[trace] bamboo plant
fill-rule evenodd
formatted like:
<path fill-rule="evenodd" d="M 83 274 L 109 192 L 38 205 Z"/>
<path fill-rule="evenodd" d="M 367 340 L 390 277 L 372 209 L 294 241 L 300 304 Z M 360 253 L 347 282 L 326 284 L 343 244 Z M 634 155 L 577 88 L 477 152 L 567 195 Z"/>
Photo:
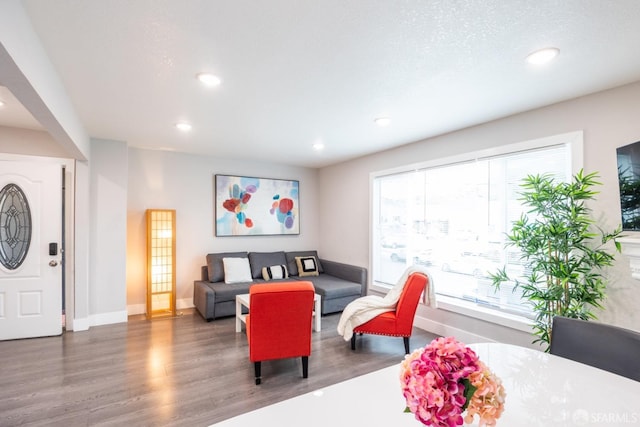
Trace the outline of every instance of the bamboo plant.
<path fill-rule="evenodd" d="M 494 285 L 498 290 L 502 283 L 510 282 L 521 289 L 523 297 L 531 303 L 535 314 L 534 333 L 537 337 L 533 342 L 545 345 L 548 352 L 552 334 L 552 320 L 556 315 L 587 320 L 596 318 L 593 309 L 602 307 L 601 303 L 605 297 L 606 281 L 603 270 L 613 264 L 615 252 L 610 250 L 612 241 L 616 251 L 620 252 L 622 245 L 615 239 L 621 237 L 621 227 L 609 233 L 596 226 L 586 202 L 593 200 L 598 193 L 591 188 L 601 184 L 596 173 L 586 174 L 581 170 L 573 178 L 571 182 L 557 182 L 549 175 L 529 175 L 521 183 L 521 200 L 527 211 L 513 224 L 511 231 L 507 236 L 507 247 L 519 248 L 527 272 L 524 278 L 510 278 L 504 267 L 491 276 Z"/>

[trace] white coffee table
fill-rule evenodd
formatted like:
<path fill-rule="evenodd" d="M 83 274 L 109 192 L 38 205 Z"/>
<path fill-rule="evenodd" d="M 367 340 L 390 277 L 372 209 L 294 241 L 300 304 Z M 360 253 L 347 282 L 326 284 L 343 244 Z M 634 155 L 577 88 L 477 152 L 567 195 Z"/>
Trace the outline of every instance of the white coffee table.
<path fill-rule="evenodd" d="M 241 294 L 236 296 L 236 332 L 242 332 L 242 324 L 246 322 L 246 314 L 242 314 L 242 308 L 245 307 L 250 310 L 249 293 L 245 294 Z M 314 308 L 312 316 L 313 316 L 313 331 L 321 331 L 321 296 L 318 294 L 314 294 Z"/>

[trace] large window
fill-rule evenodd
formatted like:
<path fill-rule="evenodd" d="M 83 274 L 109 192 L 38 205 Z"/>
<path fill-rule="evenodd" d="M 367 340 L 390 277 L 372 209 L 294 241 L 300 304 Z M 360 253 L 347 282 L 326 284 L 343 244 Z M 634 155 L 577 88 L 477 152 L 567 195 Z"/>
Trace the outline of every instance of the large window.
<path fill-rule="evenodd" d="M 560 180 L 570 180 L 573 169 L 572 160 L 575 156 L 572 149 L 581 139 L 581 133 L 572 133 L 545 140 L 505 147 L 502 152 L 486 153 L 470 153 L 465 157 L 411 167 L 406 169 L 374 174 L 372 178 L 372 267 L 374 286 L 393 286 L 407 266 L 414 264 L 426 266 L 433 277 L 437 294 L 483 307 L 530 317 L 530 307 L 522 301 L 520 292 L 509 285 L 503 285 L 499 293 L 495 293 L 488 275 L 504 266 L 513 277 L 527 273 L 515 248 L 505 248 L 505 235 L 510 231 L 511 223 L 524 212 L 519 197 L 521 179 L 530 174 L 548 173 Z"/>

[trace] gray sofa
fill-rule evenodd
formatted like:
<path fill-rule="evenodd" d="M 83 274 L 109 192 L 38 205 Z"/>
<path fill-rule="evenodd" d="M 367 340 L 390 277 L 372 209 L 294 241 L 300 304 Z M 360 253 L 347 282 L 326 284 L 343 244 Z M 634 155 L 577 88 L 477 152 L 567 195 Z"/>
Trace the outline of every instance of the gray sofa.
<path fill-rule="evenodd" d="M 201 268 L 201 279 L 194 281 L 194 292 L 193 301 L 198 312 L 208 321 L 221 317 L 235 315 L 235 296 L 239 294 L 248 293 L 250 286 L 267 282 L 262 277 L 262 268 L 277 265 L 286 265 L 290 276 L 286 279 L 273 279 L 268 282 L 281 282 L 303 280 L 311 281 L 314 285 L 316 291 L 321 297 L 321 314 L 333 313 L 342 311 L 348 303 L 361 296 L 366 295 L 367 273 L 366 268 L 341 263 L 318 258 L 317 251 L 302 251 L 288 252 L 281 251 L 277 252 L 236 252 L 214 253 L 206 255 L 207 265 Z M 248 258 L 253 282 L 227 284 L 224 280 L 223 257 L 232 258 Z M 315 256 L 319 274 L 315 276 L 299 276 L 295 257 Z"/>

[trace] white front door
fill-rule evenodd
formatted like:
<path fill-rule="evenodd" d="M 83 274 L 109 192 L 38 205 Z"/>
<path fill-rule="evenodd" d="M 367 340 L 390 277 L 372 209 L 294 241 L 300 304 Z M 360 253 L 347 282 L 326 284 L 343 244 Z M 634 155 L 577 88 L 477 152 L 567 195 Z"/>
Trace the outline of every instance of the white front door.
<path fill-rule="evenodd" d="M 61 165 L 7 161 L 0 161 L 0 340 L 58 335 L 62 334 L 62 267 L 61 262 L 62 208 Z"/>

